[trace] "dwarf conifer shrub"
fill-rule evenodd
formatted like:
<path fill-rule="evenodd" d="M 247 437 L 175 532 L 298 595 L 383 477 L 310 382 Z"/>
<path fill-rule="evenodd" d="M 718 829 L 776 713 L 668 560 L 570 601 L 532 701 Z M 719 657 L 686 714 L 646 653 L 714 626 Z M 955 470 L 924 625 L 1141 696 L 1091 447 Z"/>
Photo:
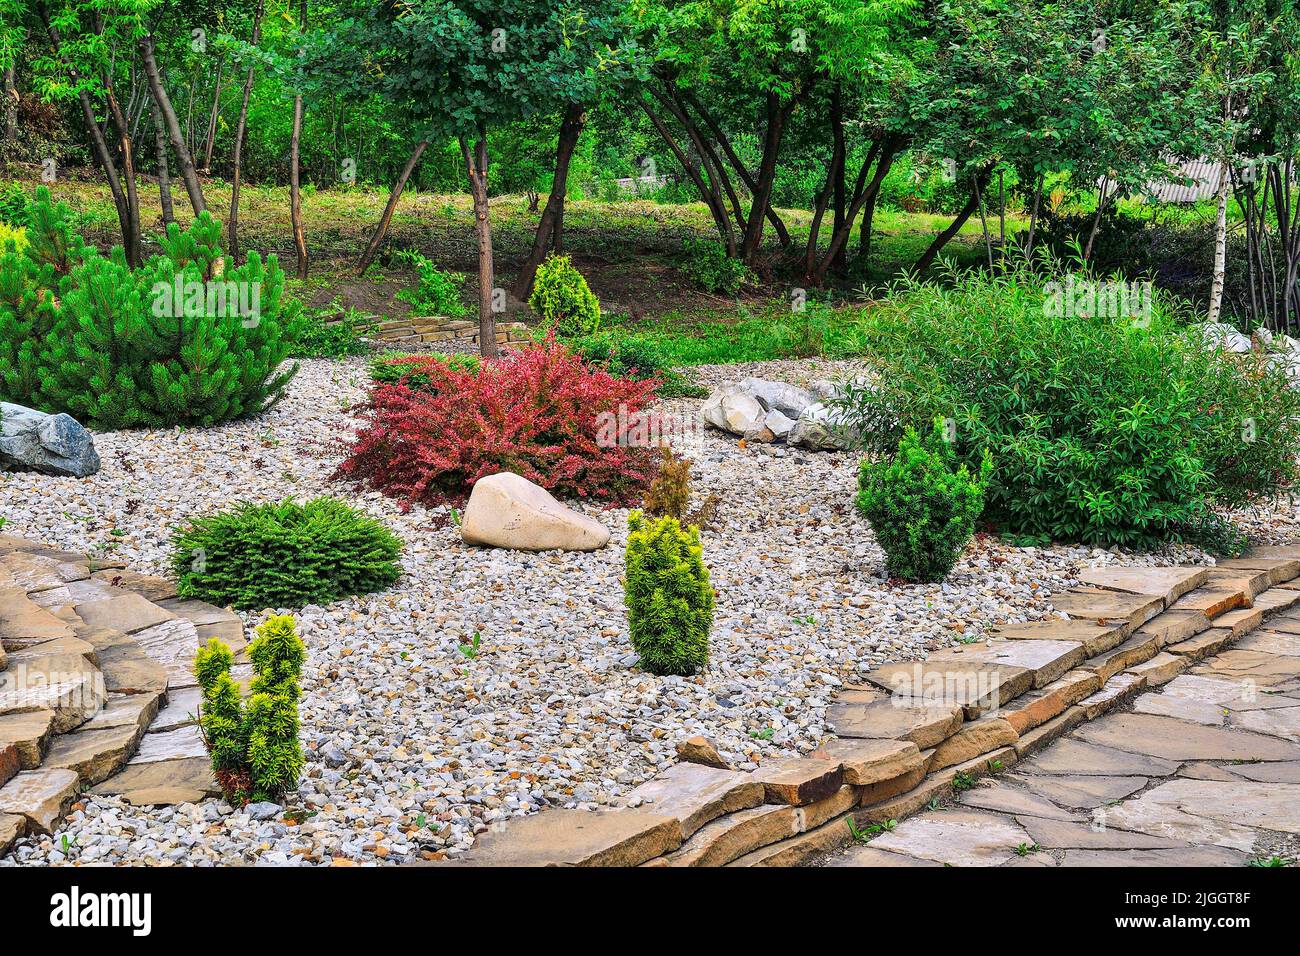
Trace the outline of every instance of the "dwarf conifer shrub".
<path fill-rule="evenodd" d="M 677 520 L 669 517 L 647 519 L 640 511 L 633 511 L 629 517 L 629 535 L 626 550 L 625 595 L 631 642 L 643 669 L 658 675 L 691 675 L 707 665 L 708 645 L 715 598 L 703 560 L 698 528 L 683 529 Z"/>
<path fill-rule="evenodd" d="M 299 607 L 309 604 L 325 604 L 347 596 L 382 590 L 398 579 L 401 541 L 380 522 L 334 498 L 317 498 L 302 505 L 289 501 L 267 504 L 242 503 L 229 510 L 197 518 L 173 536 L 174 562 L 179 594 L 239 608 Z"/>
<path fill-rule="evenodd" d="M 136 426 L 210 425 L 262 411 L 279 398 L 298 366 L 280 368 L 300 330 L 299 306 L 284 299 L 284 277 L 273 255 L 264 262 L 255 251 L 241 267 L 221 253 L 221 225 L 204 213 L 185 231 L 172 224 L 161 242 L 163 251 L 135 270 L 128 267 L 120 247 L 103 257 L 70 230 L 68 207 L 53 202 L 43 186 L 28 210 L 26 248 L 0 249 L 0 399 L 52 412 L 64 412 L 101 431 Z"/>
<path fill-rule="evenodd" d="M 213 771 L 228 801 L 239 807 L 251 801 L 276 801 L 295 787 L 305 759 L 299 740 L 299 681 L 306 652 L 291 615 L 277 615 L 260 624 L 247 652 L 255 673 L 247 702 L 241 698 L 240 690 L 230 674 L 233 658 L 230 648 L 215 637 L 196 653 L 194 668 L 202 693 L 199 727 L 211 757 Z"/>
<path fill-rule="evenodd" d="M 552 326 L 562 335 L 583 335 L 596 332 L 599 326 L 601 313 L 599 303 L 584 277 L 572 264 L 568 256 L 549 255 L 538 267 L 529 304 L 548 326 Z"/>
<path fill-rule="evenodd" d="M 942 581 L 954 565 L 984 507 L 984 497 L 992 462 L 986 452 L 976 475 L 963 464 L 958 463 L 937 421 L 931 434 L 924 440 L 913 428 L 907 428 L 894 456 L 880 461 L 863 460 L 860 467 L 857 507 L 867 518 L 886 555 L 886 569 L 891 576 L 918 582 Z"/>
<path fill-rule="evenodd" d="M 644 503 L 644 512 L 651 517 L 671 517 L 681 521 L 685 516 L 690 496 L 690 475 L 691 461 L 677 456 L 669 450 L 664 450 L 658 473 L 647 490 Z"/>

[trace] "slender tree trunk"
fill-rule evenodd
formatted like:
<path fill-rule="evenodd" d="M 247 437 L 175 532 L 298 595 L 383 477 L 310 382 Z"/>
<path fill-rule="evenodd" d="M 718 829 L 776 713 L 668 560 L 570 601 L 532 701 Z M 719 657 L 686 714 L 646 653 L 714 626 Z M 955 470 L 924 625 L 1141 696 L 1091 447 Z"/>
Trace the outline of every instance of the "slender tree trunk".
<path fill-rule="evenodd" d="M 195 215 L 206 210 L 206 203 L 193 161 L 171 102 L 163 85 L 154 53 L 154 42 L 151 35 L 147 34 L 140 39 L 139 46 L 151 93 L 159 108 L 165 121 L 187 193 Z"/>
<path fill-rule="evenodd" d="M 363 274 L 373 261 L 386 237 L 396 207 L 403 193 L 409 178 L 428 144 L 428 140 L 420 140 L 408 158 L 392 188 L 385 208 L 380 220 L 366 248 L 357 263 L 356 272 L 358 276 Z"/>
<path fill-rule="evenodd" d="M 724 192 L 731 193 L 737 223 L 739 223 L 739 202 L 732 191 L 724 169 L 714 153 L 708 147 L 696 126 L 674 100 L 671 95 L 671 86 L 664 92 L 651 85 L 651 92 L 684 129 L 698 154 L 708 182 L 706 201 L 715 212 L 726 224 L 728 255 L 734 255 L 735 249 L 731 218 L 727 212 Z"/>
<path fill-rule="evenodd" d="M 1037 179 L 1026 246 L 1024 253 L 1025 261 L 1031 261 L 1035 239 L 1036 229 L 1039 214 L 1044 183 L 1044 174 L 1040 173 Z"/>
<path fill-rule="evenodd" d="M 987 221 L 986 206 L 980 183 L 978 178 L 974 185 L 974 189 L 979 211 L 982 231 L 985 245 L 988 265 L 991 271 L 994 265 L 992 247 Z"/>
<path fill-rule="evenodd" d="M 846 179 L 847 151 L 844 132 L 844 122 L 840 84 L 836 83 L 833 88 L 830 103 L 830 116 L 832 129 L 833 147 L 832 167 L 836 172 L 833 182 L 834 188 L 834 210 L 833 235 L 845 228 L 846 204 Z M 847 242 L 840 246 L 832 266 L 838 269 L 843 267 L 847 261 L 846 252 Z"/>
<path fill-rule="evenodd" d="M 973 188 L 966 204 L 950 224 L 940 233 L 935 238 L 913 267 L 913 272 L 920 278 L 932 266 L 938 255 L 950 240 L 956 235 L 978 208 L 978 188 Z M 979 178 L 985 178 L 990 174 L 987 169 L 979 174 Z"/>
<path fill-rule="evenodd" d="M 532 248 L 522 267 L 513 289 L 514 297 L 525 301 L 531 292 L 536 272 L 556 238 L 562 219 L 567 187 L 567 178 L 570 162 L 585 123 L 584 107 L 580 104 L 570 104 L 566 110 L 560 126 L 557 144 L 555 168 L 551 190 L 535 234 Z"/>
<path fill-rule="evenodd" d="M 1109 182 L 1109 176 L 1103 176 L 1099 191 L 1098 206 L 1083 254 L 1084 263 L 1090 261 L 1094 242 L 1099 230 L 1100 223 L 1107 200 L 1107 194 Z"/>
<path fill-rule="evenodd" d="M 139 266 L 142 260 L 140 215 L 135 172 L 134 150 L 129 131 L 129 126 L 116 98 L 110 78 L 105 77 L 103 83 L 105 97 L 113 124 L 117 128 L 122 159 L 129 227 L 129 234 L 126 238 L 124 250 L 128 264 L 134 268 Z"/>
<path fill-rule="evenodd" d="M 890 141 L 882 144 L 870 184 L 860 189 L 855 188 L 856 194 L 846 215 L 843 227 L 832 237 L 829 249 L 818 264 L 815 275 L 818 284 L 823 283 L 839 252 L 848 241 L 852 226 L 864 205 L 875 203 L 881 185 L 890 168 L 901 144 L 896 141 Z M 863 178 L 860 173 L 859 182 Z M 864 162 L 863 173 L 866 167 Z"/>
<path fill-rule="evenodd" d="M 766 210 L 770 201 L 778 157 L 788 111 L 781 107 L 777 93 L 768 93 L 767 108 L 767 128 L 765 132 L 763 153 L 740 252 L 741 258 L 745 263 L 753 265 L 761 243 Z"/>
<path fill-rule="evenodd" d="M 156 102 L 150 96 L 149 100 L 155 133 L 155 147 L 157 159 L 159 192 L 162 218 L 165 227 L 175 222 L 173 200 L 171 190 L 167 151 L 167 139 L 163 121 Z"/>
<path fill-rule="evenodd" d="M 300 185 L 300 145 L 304 106 L 302 93 L 299 89 L 295 94 L 290 150 L 290 214 L 297 261 L 297 277 L 305 280 L 308 276 L 309 263 L 302 212 Z M 305 32 L 307 25 L 307 0 L 301 0 L 299 30 Z"/>
<path fill-rule="evenodd" d="M 726 244 L 728 256 L 734 256 L 736 251 L 735 237 L 731 222 L 724 209 L 715 204 L 713 194 L 698 170 L 690 160 L 662 118 L 658 116 L 643 98 L 640 102 L 642 108 L 695 186 L 701 197 L 708 205 L 721 239 Z"/>
<path fill-rule="evenodd" d="M 818 259 L 818 246 L 821 224 L 836 187 L 843 179 L 841 166 L 845 159 L 844 154 L 835 149 L 832 155 L 832 162 L 821 190 L 816 198 L 813 217 L 810 224 L 808 238 L 805 249 L 805 278 L 812 279 L 815 274 L 815 269 Z M 879 143 L 873 143 L 865 163 L 869 164 L 878 151 Z"/>
<path fill-rule="evenodd" d="M 1208 322 L 1219 322 L 1225 283 L 1227 240 L 1226 218 L 1229 177 L 1229 165 L 1226 161 L 1221 164 L 1219 185 L 1216 194 L 1216 208 L 1215 239 L 1212 282 L 1208 307 Z"/>
<path fill-rule="evenodd" d="M 254 68 L 250 66 L 246 74 L 242 95 L 241 107 L 237 122 L 233 148 L 232 192 L 230 212 L 227 224 L 229 252 L 235 262 L 239 260 L 238 221 L 242 150 L 252 86 L 254 79 Z M 264 9 L 264 0 L 258 0 L 254 13 L 251 40 L 252 46 L 257 46 L 260 41 L 261 22 Z"/>
<path fill-rule="evenodd" d="M 220 112 L 220 99 L 223 86 L 224 54 L 218 61 L 216 83 L 204 143 L 202 170 L 206 175 L 210 173 L 216 134 Z"/>
<path fill-rule="evenodd" d="M 477 141 L 472 150 L 467 140 L 462 136 L 460 143 L 472 191 L 478 249 L 479 271 L 479 333 L 481 355 L 494 359 L 498 354 L 493 306 L 494 284 L 493 252 L 488 199 L 488 165 L 486 133 L 480 128 Z"/>

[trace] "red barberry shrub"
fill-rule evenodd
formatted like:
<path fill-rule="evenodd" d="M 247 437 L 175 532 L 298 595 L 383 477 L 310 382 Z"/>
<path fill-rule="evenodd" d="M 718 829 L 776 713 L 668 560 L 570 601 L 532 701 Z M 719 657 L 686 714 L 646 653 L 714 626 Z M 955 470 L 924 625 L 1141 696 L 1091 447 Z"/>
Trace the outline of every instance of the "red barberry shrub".
<path fill-rule="evenodd" d="M 408 503 L 463 503 L 477 479 L 505 470 L 518 474 L 557 494 L 626 504 L 636 500 L 655 474 L 658 458 L 654 448 L 626 440 L 629 433 L 656 434 L 643 410 L 654 394 L 657 380 L 627 381 L 588 364 L 552 340 L 511 352 L 472 371 L 431 358 L 411 364 L 397 383 L 377 383 L 362 409 L 363 424 L 334 478 L 362 483 Z"/>

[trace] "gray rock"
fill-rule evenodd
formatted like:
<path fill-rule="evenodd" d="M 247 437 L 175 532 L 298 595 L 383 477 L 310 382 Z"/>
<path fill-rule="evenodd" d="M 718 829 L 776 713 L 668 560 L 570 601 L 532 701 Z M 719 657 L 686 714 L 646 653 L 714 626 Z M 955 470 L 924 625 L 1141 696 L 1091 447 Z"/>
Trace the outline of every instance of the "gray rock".
<path fill-rule="evenodd" d="M 728 383 L 712 391 L 700 409 L 700 416 L 705 423 L 732 434 L 743 435 L 762 427 L 767 411 L 754 396 L 745 392 L 738 384 Z"/>
<path fill-rule="evenodd" d="M 768 412 L 764 422 L 766 429 L 771 432 L 775 440 L 785 440 L 796 425 L 796 419 L 790 417 L 778 410 L 773 410 Z"/>
<path fill-rule="evenodd" d="M 814 402 L 814 398 L 809 392 L 788 384 L 754 377 L 748 377 L 739 382 L 739 390 L 753 397 L 768 411 L 777 411 L 792 420 L 797 420 L 804 410 Z"/>
<path fill-rule="evenodd" d="M 279 815 L 282 811 L 282 807 L 277 804 L 269 802 L 258 802 L 249 804 L 244 808 L 252 820 L 266 820 L 271 819 Z"/>
<path fill-rule="evenodd" d="M 1231 352 L 1242 353 L 1251 351 L 1252 345 L 1249 338 L 1232 326 L 1225 323 L 1204 323 L 1196 327 L 1199 331 L 1205 343 Z"/>
<path fill-rule="evenodd" d="M 857 437 L 852 427 L 845 423 L 842 411 L 819 401 L 808 407 L 797 421 L 787 437 L 788 444 L 815 450 L 844 450 L 854 447 L 857 442 Z"/>
<path fill-rule="evenodd" d="M 73 418 L 65 413 L 49 414 L 14 404 L 0 402 L 0 466 L 11 469 L 32 470 L 48 474 L 84 478 L 97 472 L 101 466 L 90 433 Z"/>

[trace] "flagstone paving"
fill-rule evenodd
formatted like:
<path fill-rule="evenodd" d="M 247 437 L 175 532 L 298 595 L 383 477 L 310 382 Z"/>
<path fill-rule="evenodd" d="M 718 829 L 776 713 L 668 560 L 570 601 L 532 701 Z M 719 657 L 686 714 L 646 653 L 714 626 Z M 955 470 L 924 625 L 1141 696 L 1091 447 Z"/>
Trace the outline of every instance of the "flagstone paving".
<path fill-rule="evenodd" d="M 837 736 L 806 757 L 784 759 L 747 774 L 679 763 L 635 791 L 622 821 L 542 812 L 537 822 L 493 826 L 463 863 L 609 863 L 654 866 L 1232 866 L 1261 857 L 1300 857 L 1300 587 L 1300 544 L 1271 547 L 1216 568 L 1123 568 L 1085 572 L 1081 586 L 1050 600 L 1067 618 L 999 628 L 987 642 L 944 648 L 923 661 L 881 665 L 867 676 L 868 686 L 842 688 L 828 715 Z"/>
<path fill-rule="evenodd" d="M 164 805 L 196 801 L 218 793 L 195 721 L 198 705 L 191 664 L 196 650 L 213 634 L 225 638 L 237 654 L 246 646 L 241 620 L 231 611 L 197 601 L 180 601 L 171 583 L 15 537 L 0 535 L 0 856 L 24 834 L 49 834 L 58 829 L 78 794 L 87 789 L 118 795 L 131 804 Z"/>

